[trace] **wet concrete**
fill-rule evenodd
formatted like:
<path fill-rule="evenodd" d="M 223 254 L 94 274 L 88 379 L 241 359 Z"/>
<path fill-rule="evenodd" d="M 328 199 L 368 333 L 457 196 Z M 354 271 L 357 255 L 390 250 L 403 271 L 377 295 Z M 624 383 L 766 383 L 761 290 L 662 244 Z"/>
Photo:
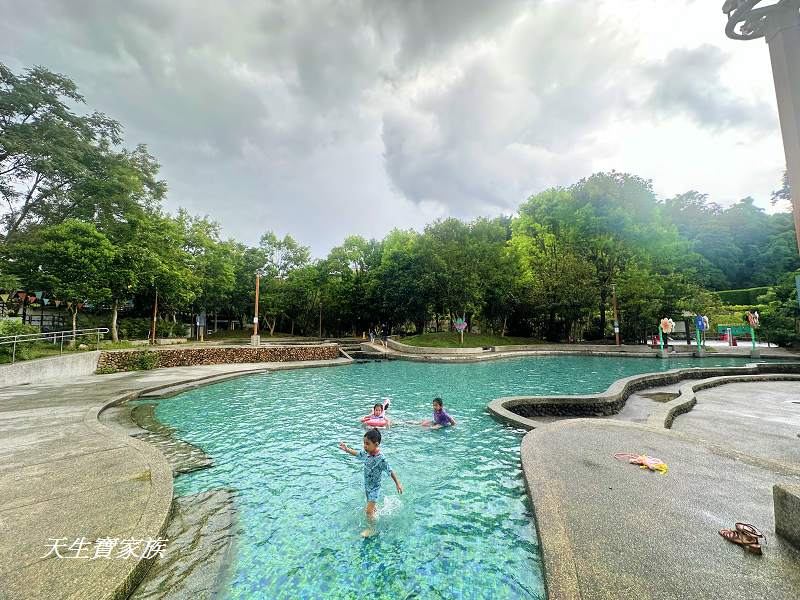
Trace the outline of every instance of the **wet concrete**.
<path fill-rule="evenodd" d="M 173 515 L 165 535 L 169 540 L 163 556 L 157 558 L 140 585 L 130 596 L 130 600 L 206 600 L 223 597 L 231 576 L 235 552 L 235 539 L 237 532 L 237 512 L 235 506 L 235 493 L 231 490 L 213 490 L 205 493 L 175 498 L 173 502 Z"/>

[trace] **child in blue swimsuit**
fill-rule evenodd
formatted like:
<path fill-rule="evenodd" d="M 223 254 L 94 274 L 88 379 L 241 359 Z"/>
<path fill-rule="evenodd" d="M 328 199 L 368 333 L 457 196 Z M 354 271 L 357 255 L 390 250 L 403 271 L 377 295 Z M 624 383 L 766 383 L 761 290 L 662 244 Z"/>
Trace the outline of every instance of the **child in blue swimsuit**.
<path fill-rule="evenodd" d="M 362 532 L 363 537 L 371 536 L 378 501 L 380 497 L 382 476 L 385 472 L 392 478 L 399 494 L 403 494 L 403 487 L 393 470 L 389 466 L 385 458 L 380 452 L 381 434 L 379 430 L 372 428 L 365 434 L 363 442 L 363 450 L 358 451 L 349 447 L 343 442 L 338 443 L 341 449 L 351 455 L 356 457 L 364 463 L 364 481 L 367 504 L 365 510 L 369 524 L 368 528 Z"/>

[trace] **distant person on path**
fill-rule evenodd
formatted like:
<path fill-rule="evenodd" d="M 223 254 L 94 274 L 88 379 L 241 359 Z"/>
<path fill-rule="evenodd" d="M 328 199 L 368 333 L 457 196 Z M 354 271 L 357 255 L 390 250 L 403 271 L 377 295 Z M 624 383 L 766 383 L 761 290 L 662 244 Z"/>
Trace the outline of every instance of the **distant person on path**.
<path fill-rule="evenodd" d="M 375 339 L 375 333 L 374 329 L 372 325 L 370 325 L 369 331 L 369 335 L 370 343 L 374 343 Z"/>
<path fill-rule="evenodd" d="M 377 503 L 380 498 L 382 476 L 385 472 L 392 478 L 399 494 L 403 494 L 403 487 L 395 473 L 390 467 L 384 456 L 380 453 L 381 434 L 379 430 L 373 428 L 366 432 L 363 439 L 363 450 L 358 451 L 349 447 L 343 442 L 338 443 L 341 449 L 364 463 L 364 484 L 367 503 L 365 510 L 369 525 L 362 533 L 365 538 L 373 534 L 373 527 L 376 517 Z"/>
<path fill-rule="evenodd" d="M 384 347 L 388 347 L 388 327 L 385 323 L 381 327 L 381 341 Z"/>
<path fill-rule="evenodd" d="M 455 426 L 456 422 L 444 409 L 442 399 L 437 397 L 433 401 L 433 419 L 429 421 L 428 420 L 422 421 L 422 427 L 429 427 L 432 429 L 437 429 L 448 426 Z"/>

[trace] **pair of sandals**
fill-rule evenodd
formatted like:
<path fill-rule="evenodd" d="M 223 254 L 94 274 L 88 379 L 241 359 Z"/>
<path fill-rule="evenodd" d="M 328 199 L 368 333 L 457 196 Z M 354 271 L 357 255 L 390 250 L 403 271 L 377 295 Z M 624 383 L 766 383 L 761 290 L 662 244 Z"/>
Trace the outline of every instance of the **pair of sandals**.
<path fill-rule="evenodd" d="M 765 536 L 755 526 L 746 523 L 738 522 L 735 525 L 735 530 L 727 529 L 720 529 L 719 534 L 728 541 L 741 546 L 753 554 L 762 555 L 762 549 L 760 541 Z"/>

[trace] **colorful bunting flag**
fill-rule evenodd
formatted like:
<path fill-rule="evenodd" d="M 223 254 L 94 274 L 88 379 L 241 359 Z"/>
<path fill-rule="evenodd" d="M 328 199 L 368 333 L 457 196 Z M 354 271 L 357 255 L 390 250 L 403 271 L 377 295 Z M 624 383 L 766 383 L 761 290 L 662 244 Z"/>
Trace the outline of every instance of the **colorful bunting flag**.
<path fill-rule="evenodd" d="M 44 300 L 43 298 L 44 305 L 49 305 L 50 301 L 50 299 L 45 298 Z"/>
<path fill-rule="evenodd" d="M 6 293 L 4 294 L 0 294 L 0 298 L 4 303 L 7 302 L 10 296 L 10 294 Z"/>
<path fill-rule="evenodd" d="M 34 294 L 37 300 L 41 300 L 43 295 L 43 292 L 41 291 L 35 291 Z"/>
<path fill-rule="evenodd" d="M 62 301 L 57 299 L 53 302 L 55 302 L 55 306 L 59 308 L 62 303 Z"/>
<path fill-rule="evenodd" d="M 71 301 L 67 301 L 66 304 L 67 308 L 71 308 L 72 307 L 72 303 Z"/>
<path fill-rule="evenodd" d="M 28 302 L 31 303 L 35 302 L 37 299 L 35 295 L 30 295 L 32 296 L 28 296 Z"/>
<path fill-rule="evenodd" d="M 17 297 L 18 295 L 19 299 L 24 301 L 26 298 L 26 293 L 23 291 L 19 291 L 21 292 L 17 292 Z"/>

